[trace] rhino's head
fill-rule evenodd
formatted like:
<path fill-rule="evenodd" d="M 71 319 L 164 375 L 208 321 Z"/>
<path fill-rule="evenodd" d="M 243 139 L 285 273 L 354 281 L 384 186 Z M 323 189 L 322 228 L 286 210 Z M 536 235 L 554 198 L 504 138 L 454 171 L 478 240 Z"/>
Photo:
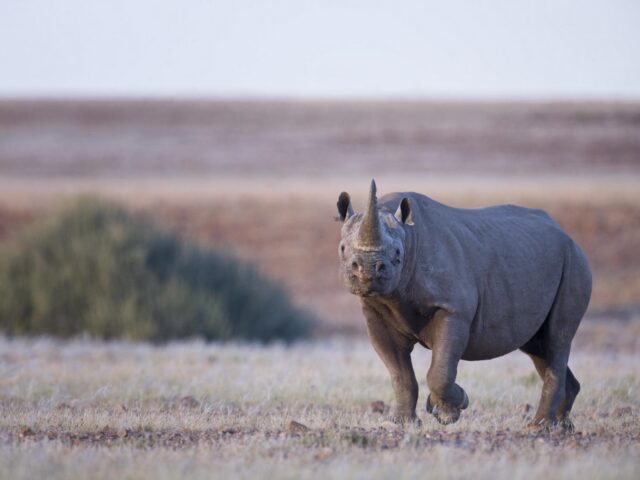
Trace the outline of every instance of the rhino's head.
<path fill-rule="evenodd" d="M 405 225 L 413 225 L 409 200 L 404 198 L 395 214 L 377 208 L 376 183 L 372 180 L 367 210 L 363 213 L 354 213 L 348 192 L 341 192 L 337 204 L 340 219 L 343 223 L 339 248 L 340 274 L 345 284 L 353 294 L 360 296 L 382 296 L 390 294 L 397 288 L 401 278 L 405 257 L 406 232 Z"/>

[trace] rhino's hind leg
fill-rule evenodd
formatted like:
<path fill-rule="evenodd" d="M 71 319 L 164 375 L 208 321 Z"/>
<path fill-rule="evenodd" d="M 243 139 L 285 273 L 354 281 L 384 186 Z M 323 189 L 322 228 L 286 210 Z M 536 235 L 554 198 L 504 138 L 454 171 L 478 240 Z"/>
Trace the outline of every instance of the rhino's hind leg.
<path fill-rule="evenodd" d="M 565 386 L 565 398 L 558 409 L 557 416 L 565 430 L 572 431 L 574 430 L 574 426 L 569 416 L 571 410 L 574 402 L 580 390 L 580 384 L 568 366 L 567 368 Z"/>
<path fill-rule="evenodd" d="M 554 301 L 542 326 L 530 341 L 520 348 L 531 357 L 538 372 L 543 381 L 543 387 L 539 407 L 530 426 L 534 428 L 548 428 L 558 425 L 568 429 L 574 428 L 568 416 L 580 388 L 579 383 L 568 367 L 568 360 L 572 341 L 588 305 L 591 293 L 591 276 L 585 257 L 577 247 L 573 246 L 568 252 L 563 265 L 563 274 Z"/>
<path fill-rule="evenodd" d="M 572 431 L 573 426 L 568 417 L 569 412 L 579 389 L 579 383 L 577 389 L 574 386 L 573 380 L 577 381 L 566 364 L 556 358 L 556 365 L 552 364 L 547 358 L 545 352 L 539 349 L 536 343 L 530 342 L 520 349 L 528 354 L 532 360 L 537 371 L 543 382 L 541 398 L 535 415 L 528 428 L 535 430 L 551 428 L 557 426 L 561 426 Z M 566 357 L 568 358 L 568 351 Z"/>
<path fill-rule="evenodd" d="M 569 414 L 580 389 L 580 384 L 567 365 L 570 351 L 570 344 L 578 324 L 559 324 L 555 321 L 548 319 L 537 334 L 526 344 L 520 348 L 524 352 L 530 356 L 539 375 L 543 382 L 541 397 L 537 411 L 529 427 L 533 429 L 546 429 L 556 426 L 561 426 L 568 430 L 573 430 L 573 425 L 569 418 Z M 556 327 L 564 328 L 564 331 L 559 332 Z"/>

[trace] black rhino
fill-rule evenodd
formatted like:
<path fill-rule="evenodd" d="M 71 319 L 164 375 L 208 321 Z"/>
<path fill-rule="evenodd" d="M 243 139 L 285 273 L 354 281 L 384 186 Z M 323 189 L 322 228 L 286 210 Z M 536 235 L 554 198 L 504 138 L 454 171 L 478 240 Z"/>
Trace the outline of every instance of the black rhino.
<path fill-rule="evenodd" d="M 337 202 L 339 218 L 343 223 L 339 252 L 341 277 L 352 293 L 360 297 L 370 340 L 389 371 L 396 399 L 393 420 L 400 422 L 415 420 L 418 389 L 410 354 L 416 342 L 432 350 L 432 361 L 426 378 L 430 392 L 426 408 L 443 424 L 455 422 L 469 403 L 467 393 L 455 382 L 459 360 L 482 360 L 498 357 L 518 349 L 530 356 L 543 382 L 541 398 L 531 428 L 547 428 L 558 425 L 571 429 L 568 415 L 581 386 L 568 366 L 571 343 L 590 300 L 592 280 L 587 260 L 580 248 L 544 211 L 507 205 L 476 209 L 451 208 L 419 193 L 391 193 L 377 200 L 375 184 L 372 180 L 367 212 L 354 214 L 348 192 L 341 193 Z"/>

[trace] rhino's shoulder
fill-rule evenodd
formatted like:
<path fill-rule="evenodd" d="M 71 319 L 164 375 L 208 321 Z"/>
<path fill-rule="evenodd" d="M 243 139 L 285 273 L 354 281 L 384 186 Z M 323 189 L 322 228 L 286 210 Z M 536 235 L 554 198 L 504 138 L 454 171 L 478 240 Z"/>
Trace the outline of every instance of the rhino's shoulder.
<path fill-rule="evenodd" d="M 385 195 L 378 200 L 379 208 L 386 211 L 393 213 L 395 212 L 403 198 L 408 198 L 411 205 L 412 211 L 418 211 L 430 208 L 446 207 L 445 205 L 438 202 L 423 194 L 412 192 L 394 192 Z"/>

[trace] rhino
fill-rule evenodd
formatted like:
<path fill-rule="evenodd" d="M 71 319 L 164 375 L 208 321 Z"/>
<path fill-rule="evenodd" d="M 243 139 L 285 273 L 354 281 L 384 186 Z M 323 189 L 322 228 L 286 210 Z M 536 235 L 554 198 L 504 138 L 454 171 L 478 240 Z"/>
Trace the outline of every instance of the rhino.
<path fill-rule="evenodd" d="M 354 213 L 349 193 L 343 191 L 337 200 L 338 220 L 342 222 L 339 247 L 340 275 L 346 287 L 359 297 L 370 341 L 389 372 L 396 402 L 390 418 L 396 422 L 420 421 L 416 415 L 418 388 L 410 354 L 417 343 L 433 351 L 426 379 L 430 391 L 425 409 L 444 425 L 456 422 L 470 402 L 465 390 L 455 382 L 460 359 L 470 361 L 492 359 L 519 349 L 530 357 L 543 383 L 539 405 L 529 427 L 534 429 L 573 428 L 569 414 L 581 386 L 568 365 L 571 343 L 591 298 L 592 278 L 586 255 L 545 211 L 510 205 L 501 205 L 475 209 L 453 208 L 415 192 L 391 193 L 377 200 L 376 185 L 372 179 L 366 212 Z"/>

